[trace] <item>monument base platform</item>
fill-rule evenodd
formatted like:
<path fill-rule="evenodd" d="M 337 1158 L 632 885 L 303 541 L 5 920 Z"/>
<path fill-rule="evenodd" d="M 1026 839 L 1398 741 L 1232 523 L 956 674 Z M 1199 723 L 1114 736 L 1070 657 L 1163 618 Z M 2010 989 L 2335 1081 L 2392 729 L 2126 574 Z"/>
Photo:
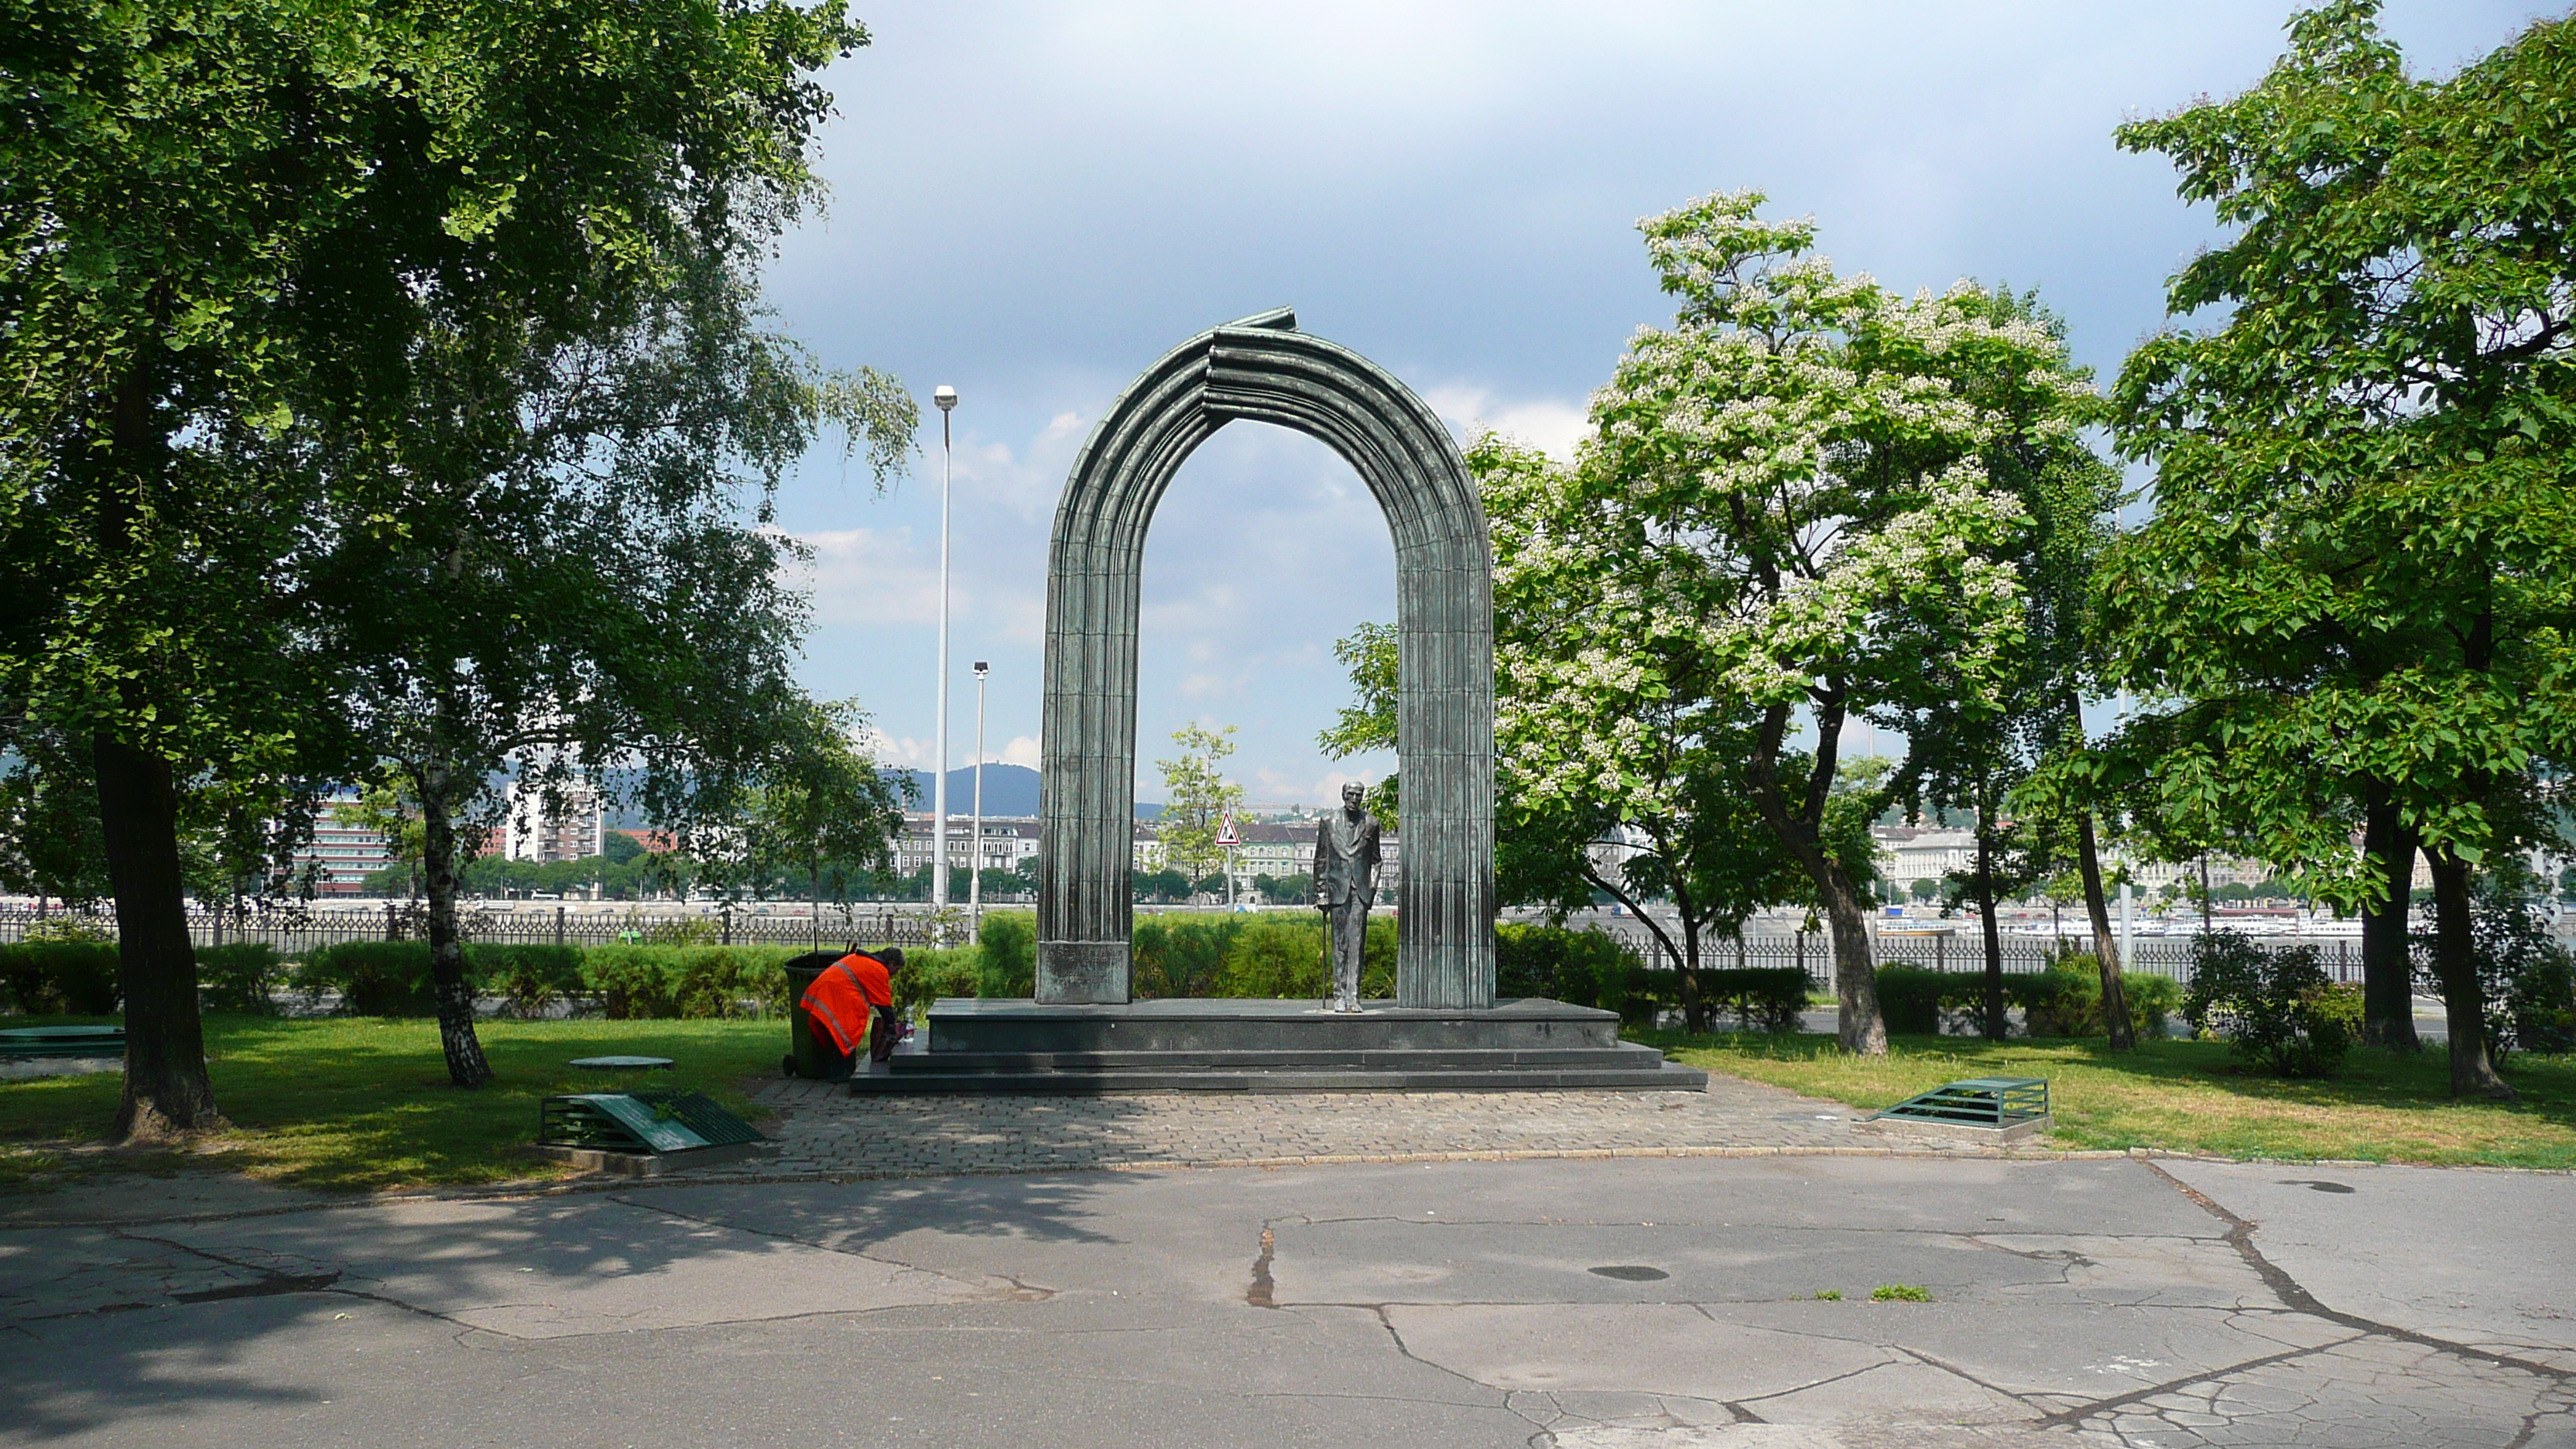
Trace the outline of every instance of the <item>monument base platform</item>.
<path fill-rule="evenodd" d="M 1666 1061 L 1657 1049 L 1619 1041 L 1617 1014 L 1543 999 L 1507 1000 L 1485 1010 L 1422 1009 L 1371 1001 L 1358 1013 L 1329 1013 L 1312 1000 L 1157 1000 L 1118 1005 L 1055 1005 L 1025 1000 L 942 999 L 930 1011 L 927 1048 L 898 1052 L 882 1069 L 852 1078 L 853 1094 L 1054 1093 L 1085 1095 L 1164 1091 L 1280 1092 L 1520 1090 L 1702 1090 L 1706 1073 Z"/>

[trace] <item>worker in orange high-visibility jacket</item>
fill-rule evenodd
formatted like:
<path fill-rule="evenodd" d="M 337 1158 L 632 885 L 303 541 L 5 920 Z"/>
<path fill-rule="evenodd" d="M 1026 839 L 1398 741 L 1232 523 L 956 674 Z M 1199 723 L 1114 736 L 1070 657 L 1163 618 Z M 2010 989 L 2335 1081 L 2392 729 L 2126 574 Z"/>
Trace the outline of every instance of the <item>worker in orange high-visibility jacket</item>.
<path fill-rule="evenodd" d="M 882 1062 L 891 1054 L 900 1032 L 890 975 L 904 963 L 899 947 L 872 954 L 854 949 L 821 973 L 800 999 L 819 1047 L 827 1058 L 827 1076 L 835 1080 L 852 1074 L 861 1044 L 868 1044 L 874 1061 Z"/>

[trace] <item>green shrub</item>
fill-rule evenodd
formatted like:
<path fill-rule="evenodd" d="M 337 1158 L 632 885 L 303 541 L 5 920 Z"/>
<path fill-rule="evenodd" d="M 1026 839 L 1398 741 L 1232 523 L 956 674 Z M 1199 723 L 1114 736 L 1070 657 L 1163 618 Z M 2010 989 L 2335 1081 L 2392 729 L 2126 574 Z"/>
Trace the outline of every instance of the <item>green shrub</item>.
<path fill-rule="evenodd" d="M 1325 929 L 1320 918 L 1309 922 L 1282 913 L 1256 916 L 1233 935 L 1223 956 L 1214 995 L 1232 998 L 1319 999 L 1329 993 Z M 1365 981 L 1365 941 L 1363 959 Z"/>
<path fill-rule="evenodd" d="M 1133 932 L 1132 990 L 1139 999 L 1217 996 L 1226 949 L 1246 922 L 1245 915 L 1230 913 L 1222 915 L 1151 915 L 1137 919 Z"/>
<path fill-rule="evenodd" d="M 1933 1034 L 1947 1023 L 1952 1032 L 1983 1034 L 1985 977 L 1981 971 L 1944 972 L 1913 966 L 1887 965 L 1876 971 L 1881 1007 L 1890 1033 Z M 2096 958 L 2087 954 L 2061 957 L 2040 973 L 2006 973 L 2003 982 L 2006 1008 L 2021 1008 L 2026 1033 L 2035 1036 L 2107 1036 Z M 2127 974 L 2123 985 L 2133 1027 L 2140 1034 L 2162 1036 L 2168 1017 L 2181 1009 L 2181 987 L 2166 977 Z"/>
<path fill-rule="evenodd" d="M 599 1000 L 604 1015 L 611 1020 L 665 1019 L 677 1017 L 678 984 L 675 971 L 678 948 L 665 946 L 613 945 L 585 950 L 582 968 L 585 988 Z"/>
<path fill-rule="evenodd" d="M 2325 1075 L 2337 1067 L 2357 1037 L 2363 1013 L 2360 989 L 2333 984 L 2312 945 L 2269 953 L 2238 932 L 2217 930 L 2195 939 L 2193 950 L 2193 981 L 2184 1003 L 2184 1014 L 2198 1031 L 2225 1037 L 2235 1049 L 2272 1073 L 2289 1076 Z"/>
<path fill-rule="evenodd" d="M 1633 988 L 1641 984 L 1642 966 L 1632 951 L 1613 937 L 1597 930 L 1573 930 L 1529 924 L 1503 924 L 1496 927 L 1497 998 L 1550 998 L 1572 1005 L 1625 1011 Z"/>
<path fill-rule="evenodd" d="M 66 923 L 66 927 L 15 945 L 0 946 L 0 983 L 18 1010 L 31 1014 L 111 1015 L 117 1012 L 121 997 L 116 944 L 95 938 L 94 932 L 76 936 L 77 923 Z"/>
<path fill-rule="evenodd" d="M 502 997 L 504 1013 L 523 1018 L 541 1017 L 556 1004 L 584 992 L 584 951 L 579 947 L 544 944 L 511 945 L 471 944 L 466 948 L 470 972 L 485 990 Z"/>
<path fill-rule="evenodd" d="M 267 1015 L 278 1011 L 270 990 L 284 979 L 285 973 L 276 949 L 267 943 L 240 943 L 200 948 L 195 952 L 201 996 L 211 1010 Z"/>
<path fill-rule="evenodd" d="M 2059 957 L 2044 972 L 2008 979 L 2008 984 L 2019 983 L 2016 1003 L 2024 1007 L 2027 1033 L 2034 1036 L 2107 1037 L 2107 1020 L 2102 1004 L 2099 959 L 2088 952 Z M 2168 1018 L 2180 1010 L 2183 990 L 2172 979 L 2160 976 L 2123 973 L 2122 986 L 2133 1033 L 2141 1036 L 2163 1037 Z"/>
<path fill-rule="evenodd" d="M 435 998 L 430 979 L 430 947 L 423 941 L 352 941 L 325 947 L 310 953 L 296 973 L 296 984 L 311 997 L 333 989 L 341 994 L 341 1011 L 351 1015 L 381 1017 L 426 1016 L 435 1014 Z M 467 964 L 469 983 L 473 964 L 469 957 Z"/>
<path fill-rule="evenodd" d="M 583 988 L 598 1000 L 604 1015 L 613 1020 L 658 1019 L 719 1019 L 778 1014 L 787 1009 L 784 962 L 801 953 L 788 946 L 614 945 L 590 948 L 581 954 L 580 969 Z"/>
<path fill-rule="evenodd" d="M 1875 975 L 1879 1005 L 1889 1033 L 1927 1035 L 1939 1032 L 1945 1005 L 1950 1003 L 1960 978 L 1955 974 L 1907 965 L 1881 965 Z"/>
<path fill-rule="evenodd" d="M 1797 1030 L 1808 992 L 1808 977 L 1804 970 L 1793 966 L 1774 968 L 1735 968 L 1700 971 L 1699 981 L 1707 1008 L 1714 1014 L 1734 1016 L 1741 1030 L 1778 1033 Z"/>
<path fill-rule="evenodd" d="M 968 990 L 942 992 L 947 995 L 998 998 L 1026 998 L 1034 996 L 1035 946 L 1035 914 L 1023 911 L 987 912 L 979 928 L 976 979 Z"/>
<path fill-rule="evenodd" d="M 893 973 L 893 987 L 899 1009 L 908 1016 L 942 998 L 980 996 L 985 974 L 984 949 L 978 945 L 949 948 L 905 947 L 905 964 Z"/>

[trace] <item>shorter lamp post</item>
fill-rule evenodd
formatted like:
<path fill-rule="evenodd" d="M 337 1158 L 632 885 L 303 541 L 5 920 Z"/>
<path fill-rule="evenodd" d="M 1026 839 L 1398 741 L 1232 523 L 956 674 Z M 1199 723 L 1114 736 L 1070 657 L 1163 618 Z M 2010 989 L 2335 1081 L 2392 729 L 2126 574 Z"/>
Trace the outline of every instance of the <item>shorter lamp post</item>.
<path fill-rule="evenodd" d="M 970 934 L 980 941 L 980 878 L 982 870 L 981 803 L 981 780 L 985 735 L 985 687 L 989 666 L 987 661 L 976 661 L 973 665 L 977 694 L 972 797 L 972 821 L 970 844 Z"/>

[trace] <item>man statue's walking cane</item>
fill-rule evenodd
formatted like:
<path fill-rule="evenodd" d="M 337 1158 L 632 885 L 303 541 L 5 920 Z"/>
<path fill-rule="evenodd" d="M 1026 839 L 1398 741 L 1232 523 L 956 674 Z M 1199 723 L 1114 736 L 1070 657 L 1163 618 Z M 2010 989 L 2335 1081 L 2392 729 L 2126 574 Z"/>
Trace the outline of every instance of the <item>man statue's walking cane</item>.
<path fill-rule="evenodd" d="M 1332 972 L 1332 997 L 1327 1009 L 1339 1012 L 1359 1012 L 1359 989 L 1367 916 L 1374 900 L 1380 859 L 1381 822 L 1363 807 L 1361 785 L 1347 782 L 1342 788 L 1342 808 L 1319 821 L 1314 862 L 1315 904 L 1325 917 Z"/>

